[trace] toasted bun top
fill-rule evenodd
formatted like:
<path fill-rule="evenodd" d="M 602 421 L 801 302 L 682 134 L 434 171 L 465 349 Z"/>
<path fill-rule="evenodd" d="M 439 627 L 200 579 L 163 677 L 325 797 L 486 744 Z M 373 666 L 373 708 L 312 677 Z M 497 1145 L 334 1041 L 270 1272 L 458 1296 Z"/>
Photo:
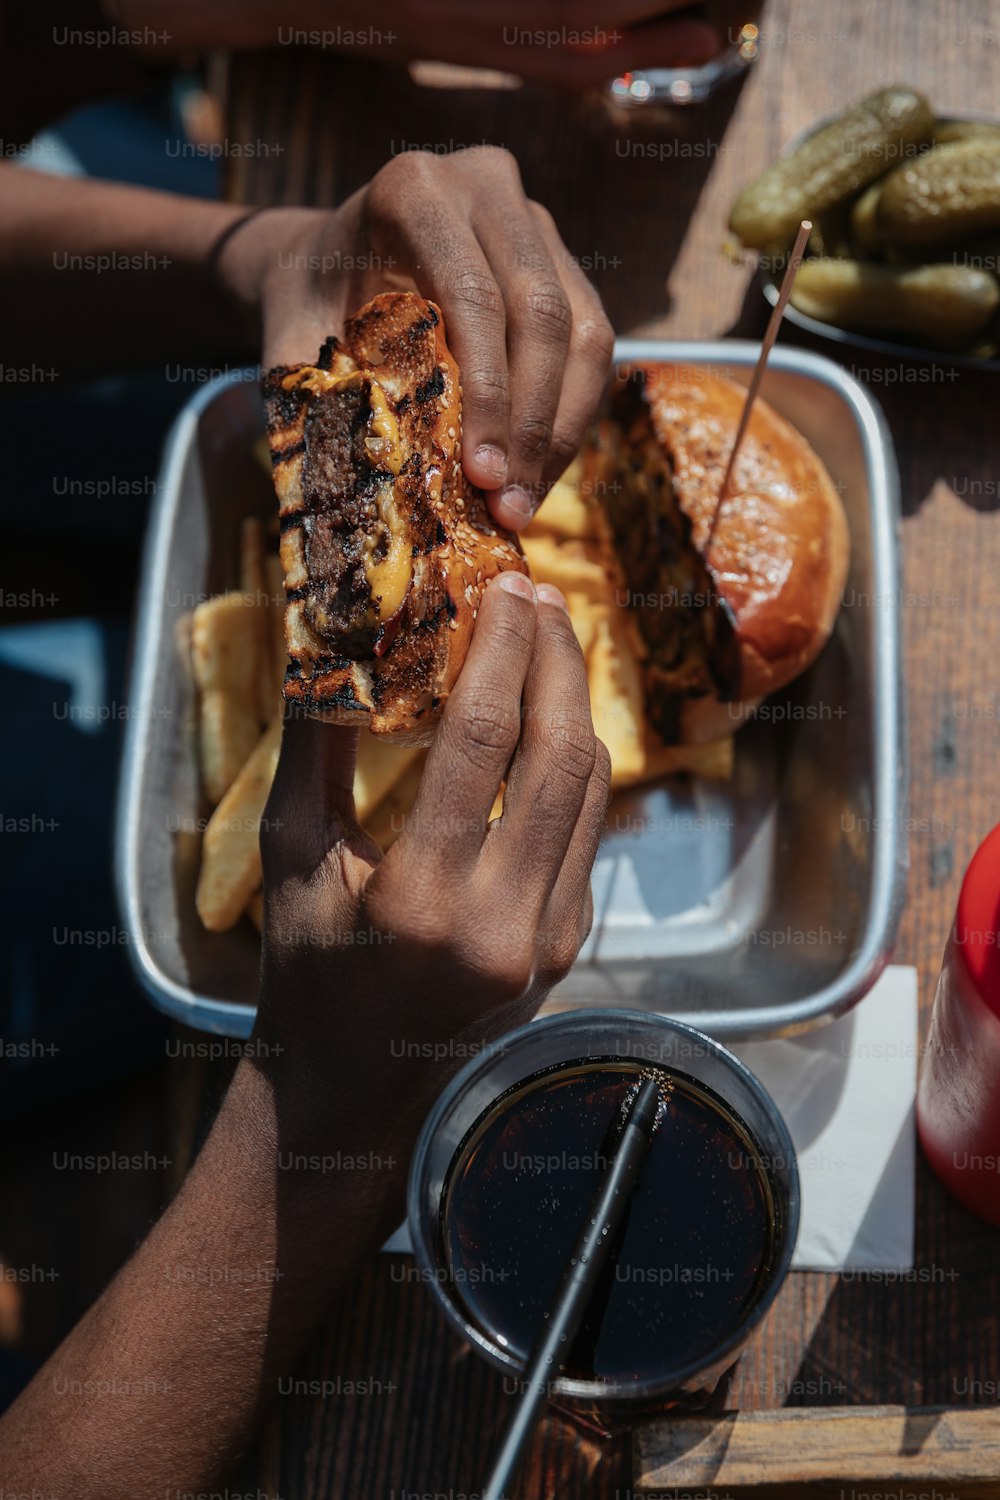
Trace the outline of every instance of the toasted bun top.
<path fill-rule="evenodd" d="M 754 700 L 788 683 L 814 659 L 831 632 L 843 592 L 849 560 L 849 534 L 843 507 L 829 474 L 804 437 L 760 398 L 756 400 L 707 556 L 706 547 L 723 477 L 746 399 L 746 389 L 725 377 L 687 366 L 658 366 L 645 369 L 645 391 L 656 436 L 670 457 L 678 502 L 690 522 L 692 543 L 704 559 L 715 585 L 735 617 L 741 652 L 741 701 Z"/>

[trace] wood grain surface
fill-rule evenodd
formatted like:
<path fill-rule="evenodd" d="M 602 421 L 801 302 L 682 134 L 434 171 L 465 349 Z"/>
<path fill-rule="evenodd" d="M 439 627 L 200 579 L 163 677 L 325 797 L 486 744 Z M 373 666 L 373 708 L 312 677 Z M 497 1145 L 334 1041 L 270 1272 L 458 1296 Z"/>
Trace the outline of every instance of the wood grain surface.
<path fill-rule="evenodd" d="M 759 336 L 767 319 L 750 267 L 723 254 L 727 209 L 737 190 L 804 128 L 881 84 L 906 81 L 924 89 L 942 113 L 1000 112 L 1000 5 L 942 0 L 878 4 L 873 0 L 769 0 L 762 24 L 762 59 L 745 82 L 701 109 L 667 115 L 613 115 L 605 104 L 531 89 L 426 88 L 373 62 L 287 51 L 236 59 L 230 80 L 229 137 L 283 149 L 231 161 L 230 194 L 248 203 L 337 203 L 407 143 L 439 150 L 487 139 L 516 153 L 528 192 L 550 207 L 569 247 L 597 283 L 619 333 L 649 330 L 675 337 Z M 897 452 L 903 495 L 904 625 L 912 779 L 911 884 L 895 959 L 919 967 L 924 1027 L 960 876 L 976 844 L 1000 814 L 1000 542 L 998 445 L 1000 382 L 996 373 L 887 361 L 817 341 L 810 346 L 841 360 L 884 406 Z M 367 1380 L 376 1395 L 284 1398 L 247 1472 L 265 1492 L 302 1500 L 401 1500 L 409 1493 L 475 1494 L 510 1402 L 500 1379 L 450 1336 L 423 1286 L 406 1280 L 408 1262 L 384 1257 L 371 1265 L 314 1347 L 302 1378 Z M 917 1188 L 917 1272 L 895 1282 L 794 1273 L 741 1366 L 728 1403 L 743 1409 L 872 1403 L 970 1405 L 994 1401 L 1000 1369 L 1000 1234 L 982 1226 L 947 1196 L 921 1164 Z M 519 1493 L 526 1500 L 627 1500 L 633 1484 L 629 1440 L 593 1443 L 553 1416 L 539 1434 Z M 787 326 L 782 340 L 809 343 Z"/>
<path fill-rule="evenodd" d="M 763 1500 L 783 1490 L 788 1497 L 804 1492 L 813 1500 L 852 1485 L 897 1493 L 951 1494 L 955 1500 L 995 1500 L 1000 1493 L 1000 1424 L 993 1409 L 918 1408 L 869 1406 L 735 1412 L 720 1418 L 684 1418 L 638 1431 L 636 1485 L 642 1492 L 720 1490 L 746 1500 Z"/>

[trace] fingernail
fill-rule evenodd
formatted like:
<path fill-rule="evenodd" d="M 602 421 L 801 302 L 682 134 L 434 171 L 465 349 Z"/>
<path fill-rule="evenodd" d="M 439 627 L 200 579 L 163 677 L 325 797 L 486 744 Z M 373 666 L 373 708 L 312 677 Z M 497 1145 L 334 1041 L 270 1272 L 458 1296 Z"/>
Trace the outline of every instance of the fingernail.
<path fill-rule="evenodd" d="M 475 450 L 475 459 L 478 466 L 493 482 L 493 487 L 500 487 L 506 479 L 507 467 L 507 461 L 503 452 L 492 445 L 482 445 Z"/>
<path fill-rule="evenodd" d="M 559 588 L 550 583 L 541 583 L 537 585 L 536 591 L 538 602 L 548 604 L 559 607 L 568 612 L 568 608 L 566 600 Z"/>
<path fill-rule="evenodd" d="M 529 600 L 533 603 L 536 602 L 536 589 L 530 578 L 521 573 L 512 570 L 501 573 L 497 579 L 499 587 L 510 593 L 514 594 Z"/>
<path fill-rule="evenodd" d="M 512 485 L 504 489 L 495 505 L 494 514 L 501 524 L 512 530 L 519 530 L 528 524 L 534 514 L 536 507 L 534 497 L 530 491 L 520 486 Z"/>

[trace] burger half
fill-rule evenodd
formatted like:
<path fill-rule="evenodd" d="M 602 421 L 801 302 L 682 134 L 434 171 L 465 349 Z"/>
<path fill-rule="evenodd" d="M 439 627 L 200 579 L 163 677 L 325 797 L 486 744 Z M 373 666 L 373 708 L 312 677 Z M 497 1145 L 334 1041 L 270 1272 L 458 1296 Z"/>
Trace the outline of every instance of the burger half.
<path fill-rule="evenodd" d="M 281 554 L 287 596 L 285 631 L 289 662 L 283 690 L 285 699 L 330 722 L 364 727 L 400 743 L 427 744 L 463 663 L 482 596 L 490 579 L 502 570 L 528 571 L 517 541 L 491 521 L 484 495 L 466 480 L 461 466 L 461 396 L 459 370 L 448 349 L 440 309 L 411 292 L 379 294 L 346 324 L 344 341 L 327 338 L 315 363 L 271 369 L 264 390 L 273 473 L 280 506 Z"/>
<path fill-rule="evenodd" d="M 750 716 L 765 696 L 789 683 L 815 659 L 830 635 L 839 608 L 849 563 L 849 530 L 840 498 L 824 465 L 800 433 L 758 398 L 712 533 L 720 489 L 747 395 L 744 387 L 705 369 L 667 365 L 634 370 L 614 393 L 611 418 L 601 423 L 587 463 L 589 485 L 605 512 L 626 586 L 624 601 L 634 613 L 643 657 L 646 710 L 649 721 L 666 744 L 702 743 L 722 738 Z"/>

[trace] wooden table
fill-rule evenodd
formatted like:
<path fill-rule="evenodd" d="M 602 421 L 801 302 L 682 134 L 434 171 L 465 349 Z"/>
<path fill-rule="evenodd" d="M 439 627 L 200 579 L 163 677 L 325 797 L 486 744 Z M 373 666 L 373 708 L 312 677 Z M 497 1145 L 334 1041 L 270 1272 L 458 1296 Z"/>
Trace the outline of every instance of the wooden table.
<path fill-rule="evenodd" d="M 735 192 L 805 126 L 890 80 L 922 86 L 943 113 L 997 110 L 1000 3 L 879 5 L 873 0 L 770 0 L 763 23 L 763 58 L 743 86 L 701 109 L 658 122 L 640 115 L 614 120 L 604 106 L 526 89 L 420 88 L 372 63 L 289 51 L 238 59 L 231 80 L 229 137 L 283 146 L 282 154 L 233 161 L 229 190 L 243 201 L 335 203 L 374 172 L 401 143 L 496 142 L 516 152 L 528 193 L 549 205 L 572 252 L 584 258 L 620 333 L 645 329 L 676 337 L 760 336 L 766 312 L 748 265 L 735 265 L 721 252 L 728 207 Z M 903 610 L 912 782 L 911 877 L 896 958 L 919 967 L 924 1026 L 961 873 L 979 839 L 1000 815 L 1000 626 L 997 438 L 1000 382 L 994 373 L 884 363 L 846 349 L 841 359 L 883 404 L 896 445 L 902 481 L 906 597 Z M 317 1342 L 303 1375 L 373 1382 L 376 1397 L 284 1398 L 260 1442 L 249 1475 L 265 1492 L 301 1500 L 475 1492 L 510 1402 L 499 1377 L 451 1337 L 424 1287 L 405 1280 L 407 1262 L 384 1256 L 371 1265 Z M 792 1274 L 755 1345 L 742 1361 L 737 1402 L 745 1408 L 829 1404 L 983 1404 L 973 1382 L 1000 1377 L 1000 1239 L 952 1201 L 920 1164 L 916 1207 L 919 1278 L 885 1286 L 818 1274 Z M 539 1434 L 520 1493 L 525 1497 L 626 1499 L 632 1480 L 629 1439 L 595 1444 L 553 1417 Z"/>

